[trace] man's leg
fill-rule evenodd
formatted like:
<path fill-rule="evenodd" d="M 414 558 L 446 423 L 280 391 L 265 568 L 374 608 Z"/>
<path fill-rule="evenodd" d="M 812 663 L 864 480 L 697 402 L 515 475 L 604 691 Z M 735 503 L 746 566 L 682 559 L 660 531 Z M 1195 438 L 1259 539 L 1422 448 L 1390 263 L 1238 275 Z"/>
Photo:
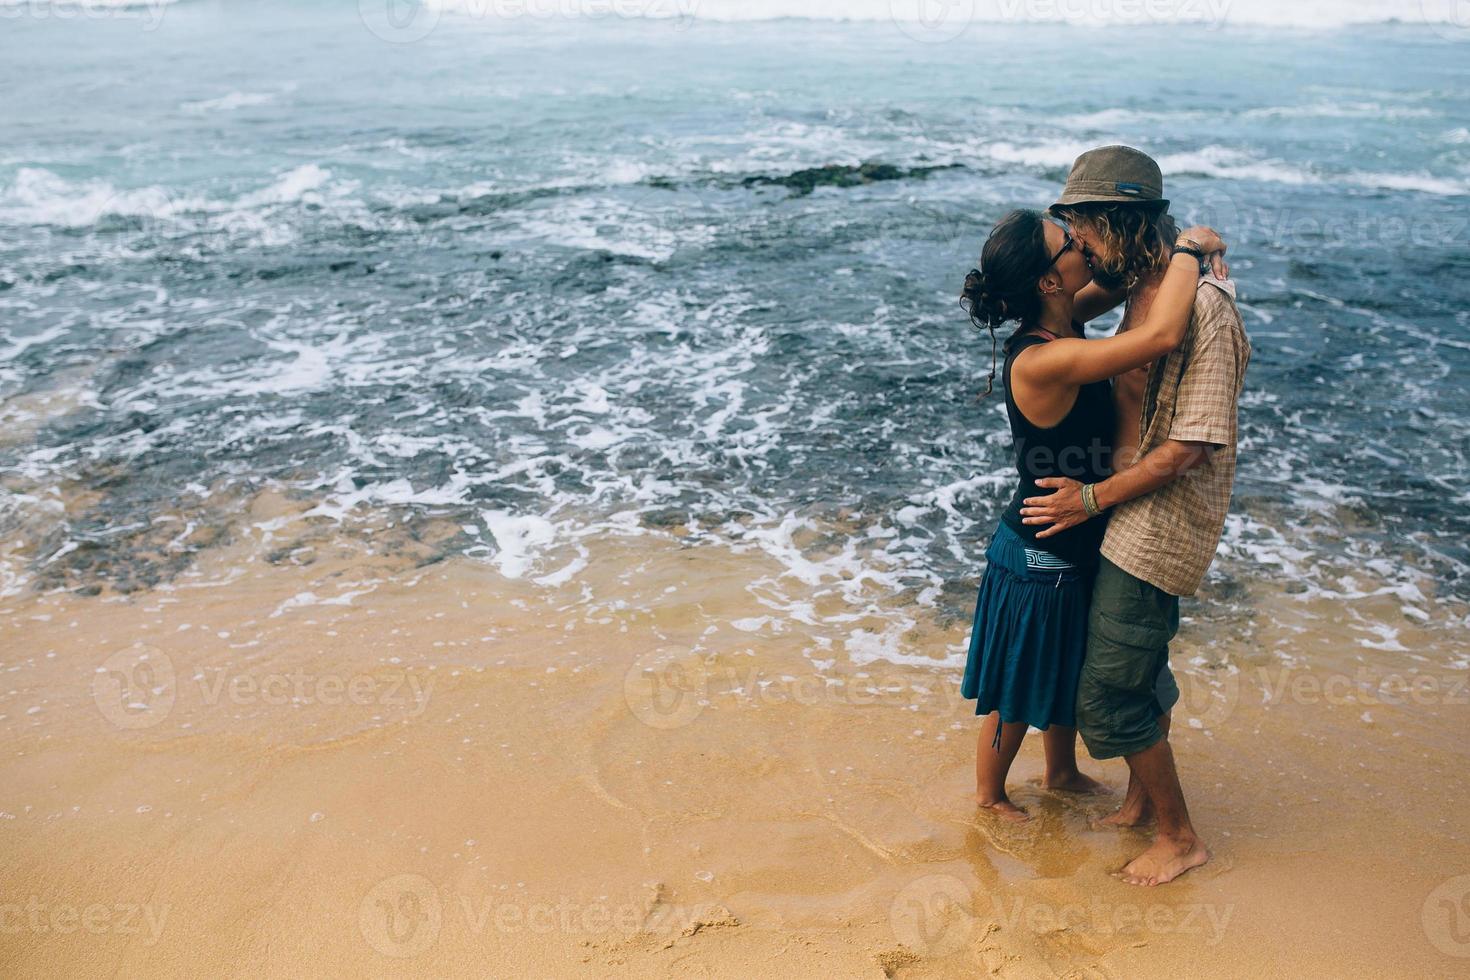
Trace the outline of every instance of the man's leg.
<path fill-rule="evenodd" d="M 1209 859 L 1190 824 L 1164 726 L 1179 694 L 1167 665 L 1168 646 L 1178 627 L 1178 599 L 1137 578 L 1103 558 L 1097 575 L 1089 617 L 1088 650 L 1079 684 L 1077 712 L 1082 737 L 1094 758 L 1126 757 L 1132 779 L 1155 812 L 1160 834 L 1152 847 L 1124 869 L 1125 880 L 1140 884 L 1160 884 Z"/>
<path fill-rule="evenodd" d="M 1124 803 L 1117 812 L 1096 822 L 1098 826 L 1140 826 L 1153 821 L 1153 810 L 1141 783 L 1131 771 Z M 1166 739 L 1170 730 L 1172 709 L 1179 700 L 1180 692 L 1166 661 L 1158 674 L 1155 684 L 1155 694 L 1159 709 L 1156 721 Z"/>
<path fill-rule="evenodd" d="M 1099 826 L 1131 827 L 1145 825 L 1154 819 L 1154 811 L 1143 785 L 1130 767 L 1130 772 L 1126 796 L 1119 810 L 1097 821 Z M 1166 713 L 1157 717 L 1157 723 L 1167 739 L 1171 723 L 1171 715 Z"/>
<path fill-rule="evenodd" d="M 1157 819 L 1156 837 L 1151 847 L 1128 864 L 1121 872 L 1122 879 L 1132 884 L 1150 886 L 1164 883 L 1209 860 L 1209 851 L 1198 837 L 1190 821 L 1166 728 L 1161 724 L 1162 736 L 1151 745 L 1125 756 L 1130 768 L 1130 780 L 1138 782 Z M 1179 700 L 1179 690 L 1168 665 L 1168 644 L 1178 629 L 1178 598 L 1167 594 L 1146 583 L 1140 583 L 1140 618 L 1149 630 L 1162 629 L 1165 638 L 1157 656 L 1157 673 L 1154 685 L 1154 707 L 1167 721 L 1168 713 Z"/>
<path fill-rule="evenodd" d="M 1154 844 L 1122 869 L 1121 876 L 1127 883 L 1152 886 L 1170 881 L 1192 868 L 1206 863 L 1210 856 L 1208 849 L 1196 834 L 1190 820 L 1175 766 L 1172 749 L 1166 737 L 1146 749 L 1126 756 L 1131 775 L 1142 784 L 1157 817 L 1158 828 Z"/>

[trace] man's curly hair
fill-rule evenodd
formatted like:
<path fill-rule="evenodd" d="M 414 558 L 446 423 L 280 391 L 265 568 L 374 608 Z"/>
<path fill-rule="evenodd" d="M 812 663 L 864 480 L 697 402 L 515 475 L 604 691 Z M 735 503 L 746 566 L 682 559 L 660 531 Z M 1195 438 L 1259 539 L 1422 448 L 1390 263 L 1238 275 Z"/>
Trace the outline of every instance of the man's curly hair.
<path fill-rule="evenodd" d="M 1178 232 L 1177 225 L 1166 209 L 1133 203 L 1108 203 L 1091 202 L 1073 205 L 1055 205 L 1050 212 L 1072 226 L 1090 228 L 1095 234 L 1099 245 L 1092 250 L 1095 276 L 1104 281 L 1111 279 L 1130 289 L 1143 277 L 1166 270 Z"/>

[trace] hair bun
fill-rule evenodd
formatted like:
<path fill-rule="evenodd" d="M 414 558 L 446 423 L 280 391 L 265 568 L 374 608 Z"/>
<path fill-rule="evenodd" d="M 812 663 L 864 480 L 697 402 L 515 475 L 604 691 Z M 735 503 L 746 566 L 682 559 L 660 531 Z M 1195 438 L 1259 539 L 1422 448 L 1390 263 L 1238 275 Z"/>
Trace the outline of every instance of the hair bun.
<path fill-rule="evenodd" d="M 996 291 L 983 272 L 973 268 L 967 275 L 962 289 L 961 300 L 972 320 L 976 325 L 986 329 L 992 329 L 1011 319 L 1005 298 Z"/>

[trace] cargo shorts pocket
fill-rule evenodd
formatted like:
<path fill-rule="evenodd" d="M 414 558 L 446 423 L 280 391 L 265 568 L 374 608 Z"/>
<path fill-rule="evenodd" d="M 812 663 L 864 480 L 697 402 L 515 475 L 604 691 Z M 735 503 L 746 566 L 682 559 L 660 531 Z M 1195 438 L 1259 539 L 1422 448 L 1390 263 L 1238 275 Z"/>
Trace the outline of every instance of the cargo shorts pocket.
<path fill-rule="evenodd" d="M 1146 696 L 1152 696 L 1159 671 L 1172 635 L 1166 627 L 1128 616 L 1119 616 L 1106 610 L 1094 608 L 1090 616 L 1087 654 L 1084 663 L 1084 674 L 1090 675 L 1090 683 L 1106 690 L 1122 692 L 1134 692 Z"/>
<path fill-rule="evenodd" d="M 1105 613 L 1092 617 L 1086 656 L 1079 681 L 1076 710 L 1078 728 L 1091 756 L 1098 759 L 1119 757 L 1148 747 L 1162 735 L 1156 719 L 1163 710 L 1157 695 L 1160 665 L 1167 655 L 1168 630 L 1119 620 Z"/>

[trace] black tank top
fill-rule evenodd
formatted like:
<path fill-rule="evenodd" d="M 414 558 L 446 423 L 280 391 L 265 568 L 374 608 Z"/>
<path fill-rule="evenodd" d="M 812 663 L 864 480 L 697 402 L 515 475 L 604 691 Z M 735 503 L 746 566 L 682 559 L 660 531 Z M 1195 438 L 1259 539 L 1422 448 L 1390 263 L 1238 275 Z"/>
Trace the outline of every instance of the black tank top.
<path fill-rule="evenodd" d="M 1079 525 L 1037 541 L 1036 533 L 1047 526 L 1023 524 L 1020 512 L 1025 498 L 1051 494 L 1054 490 L 1036 486 L 1037 478 L 1061 476 L 1091 484 L 1110 476 L 1115 413 L 1111 382 L 1106 379 L 1080 386 L 1075 403 L 1066 416 L 1056 425 L 1045 429 L 1032 424 L 1017 407 L 1012 393 L 1011 370 L 1015 357 L 1028 347 L 1050 342 L 1045 336 L 1030 334 L 1019 338 L 1004 361 L 1003 374 L 1007 412 L 1013 440 L 1019 481 L 1016 492 L 1002 519 L 1032 547 L 1040 548 L 1073 563 L 1090 566 L 1096 563 L 1106 525 L 1107 512 Z M 1074 320 L 1073 326 L 1080 336 L 1085 328 Z"/>

